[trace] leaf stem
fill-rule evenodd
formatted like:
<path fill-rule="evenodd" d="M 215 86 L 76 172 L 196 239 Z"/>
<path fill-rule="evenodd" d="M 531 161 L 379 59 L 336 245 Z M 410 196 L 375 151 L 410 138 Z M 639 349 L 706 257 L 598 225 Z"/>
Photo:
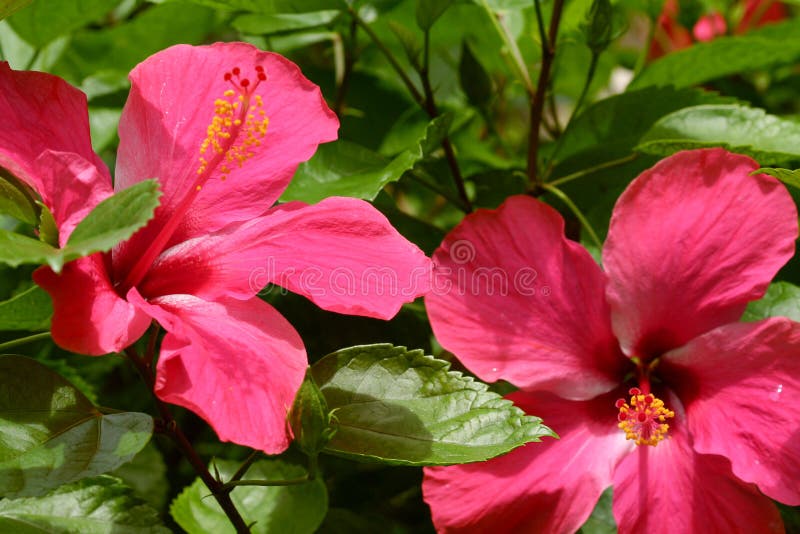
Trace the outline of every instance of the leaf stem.
<path fill-rule="evenodd" d="M 532 96 L 535 91 L 525 62 L 516 42 L 505 24 L 501 21 L 501 16 L 493 11 L 488 4 L 487 0 L 481 0 L 481 4 L 492 23 L 495 30 L 509 51 L 512 59 L 512 63 L 528 94 Z"/>
<path fill-rule="evenodd" d="M 535 1 L 537 19 L 542 40 L 542 58 L 541 69 L 534 96 L 531 102 L 530 115 L 530 128 L 528 154 L 528 175 L 531 185 L 535 187 L 541 183 L 538 174 L 538 152 L 540 144 L 540 129 L 547 90 L 549 85 L 550 73 L 554 57 L 558 30 L 564 3 L 564 0 L 554 0 L 553 11 L 549 28 L 549 35 L 545 37 L 544 28 L 540 4 L 539 0 Z"/>
<path fill-rule="evenodd" d="M 545 183 L 540 186 L 557 197 L 568 207 L 580 222 L 583 227 L 587 232 L 590 238 L 599 249 L 602 249 L 602 243 L 586 217 L 568 196 L 562 191 L 553 185 Z"/>
<path fill-rule="evenodd" d="M 627 156 L 606 162 L 569 174 L 546 183 L 552 186 L 559 186 L 569 182 L 591 174 L 598 171 L 622 165 L 635 160 L 638 156 L 638 154 L 634 153 Z"/>
<path fill-rule="evenodd" d="M 41 340 L 50 338 L 52 334 L 48 331 L 32 335 L 3 343 L 0 343 L 0 352 L 4 351 L 11 348 Z"/>
<path fill-rule="evenodd" d="M 238 534 L 249 534 L 250 530 L 246 523 L 232 501 L 228 492 L 223 489 L 223 484 L 215 479 L 197 453 L 179 426 L 167 405 L 157 397 L 154 391 L 155 379 L 150 362 L 139 355 L 135 348 L 131 346 L 125 349 L 125 354 L 134 366 L 152 394 L 159 413 L 163 421 L 163 432 L 171 438 L 180 451 L 192 466 L 195 471 L 205 484 L 235 528 Z"/>
<path fill-rule="evenodd" d="M 293 479 L 279 480 L 254 479 L 238 480 L 232 480 L 226 483 L 221 486 L 224 491 L 229 492 L 233 489 L 238 486 L 288 486 L 304 484 L 310 481 L 312 479 L 307 475 L 303 475 L 305 476 Z"/>

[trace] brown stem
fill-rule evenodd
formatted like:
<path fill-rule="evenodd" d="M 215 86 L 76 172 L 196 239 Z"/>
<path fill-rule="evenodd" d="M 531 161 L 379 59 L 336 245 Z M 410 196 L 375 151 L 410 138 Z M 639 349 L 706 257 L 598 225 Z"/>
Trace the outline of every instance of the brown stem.
<path fill-rule="evenodd" d="M 550 22 L 548 38 L 542 41 L 542 60 L 541 69 L 534 97 L 531 102 L 529 147 L 528 154 L 528 174 L 532 187 L 539 184 L 537 161 L 540 142 L 540 129 L 547 90 L 549 85 L 550 73 L 555 53 L 556 40 L 562 12 L 564 0 L 554 0 L 553 12 Z M 537 17 L 540 22 L 540 34 L 544 35 L 541 12 L 537 1 Z"/>
<path fill-rule="evenodd" d="M 221 481 L 216 480 L 211 474 L 179 426 L 166 403 L 162 402 L 154 393 L 155 379 L 150 362 L 139 355 L 135 348 L 131 347 L 125 348 L 125 354 L 135 367 L 148 388 L 153 394 L 156 406 L 163 421 L 163 432 L 172 439 L 176 446 L 189 462 L 198 475 L 206 485 L 235 528 L 238 534 L 250 534 L 249 528 L 232 501 L 229 492 Z"/>
<path fill-rule="evenodd" d="M 472 205 L 468 197 L 465 186 L 463 177 L 460 170 L 453 147 L 448 136 L 444 136 L 441 144 L 462 204 L 466 208 L 466 212 L 470 213 L 473 209 Z M 423 107 L 431 119 L 435 118 L 439 116 L 439 112 L 435 102 L 434 93 L 430 82 L 429 71 L 429 31 L 425 31 L 424 41 L 423 65 L 420 71 L 424 94 L 424 105 Z"/>

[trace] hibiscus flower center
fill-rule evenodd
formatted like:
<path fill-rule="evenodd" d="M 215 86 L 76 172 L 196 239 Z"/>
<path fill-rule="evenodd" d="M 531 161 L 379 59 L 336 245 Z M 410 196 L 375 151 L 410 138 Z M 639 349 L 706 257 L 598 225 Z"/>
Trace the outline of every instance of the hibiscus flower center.
<path fill-rule="evenodd" d="M 145 276 L 152 264 L 165 247 L 185 216 L 193 202 L 215 170 L 219 171 L 220 179 L 224 181 L 235 167 L 242 167 L 245 161 L 253 157 L 255 148 L 261 145 L 267 130 L 269 120 L 263 107 L 263 98 L 254 92 L 261 83 L 267 80 L 267 75 L 263 67 L 255 65 L 255 83 L 241 75 L 241 69 L 237 67 L 224 74 L 223 79 L 233 87 L 223 92 L 223 97 L 215 100 L 213 117 L 206 130 L 206 136 L 199 146 L 198 166 L 195 179 L 186 194 L 175 207 L 169 218 L 118 288 L 121 295 L 125 295 L 129 289 L 137 285 Z"/>
<path fill-rule="evenodd" d="M 647 445 L 654 446 L 666 437 L 669 427 L 667 420 L 674 417 L 674 412 L 666 408 L 663 401 L 650 393 L 644 393 L 638 388 L 633 387 L 628 391 L 631 396 L 629 403 L 624 399 L 618 399 L 615 405 L 619 409 L 618 420 L 618 426 L 626 433 L 626 439 L 635 441 L 636 445 Z"/>

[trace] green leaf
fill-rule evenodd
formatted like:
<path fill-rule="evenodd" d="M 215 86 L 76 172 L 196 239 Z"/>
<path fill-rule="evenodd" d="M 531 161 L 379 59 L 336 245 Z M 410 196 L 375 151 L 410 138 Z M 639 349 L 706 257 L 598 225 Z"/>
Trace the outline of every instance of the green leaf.
<path fill-rule="evenodd" d="M 0 499 L 0 531 L 21 534 L 70 534 L 74 533 L 89 534 L 124 533 L 129 534 L 169 534 L 169 530 L 163 526 L 157 512 L 131 494 L 131 490 L 114 477 L 100 476 L 63 486 L 40 498 Z"/>
<path fill-rule="evenodd" d="M 486 108 L 490 101 L 493 93 L 492 81 L 488 74 L 472 52 L 467 42 L 463 40 L 461 59 L 459 63 L 459 78 L 460 84 L 470 103 L 475 106 L 482 109 Z"/>
<path fill-rule="evenodd" d="M 99 203 L 75 228 L 63 250 L 65 262 L 97 252 L 107 251 L 120 242 L 132 236 L 134 232 L 144 226 L 153 216 L 160 194 L 157 180 L 145 180 L 113 195 Z"/>
<path fill-rule="evenodd" d="M 581 534 L 616 534 L 618 531 L 615 519 L 612 511 L 613 489 L 608 487 L 602 494 L 591 515 L 578 532 Z"/>
<path fill-rule="evenodd" d="M 800 189 L 800 169 L 794 170 L 779 168 L 759 168 L 751 174 L 758 174 L 760 173 L 772 176 L 778 179 L 787 185 Z"/>
<path fill-rule="evenodd" d="M 418 25 L 422 30 L 427 32 L 441 15 L 453 4 L 454 0 L 417 0 L 416 11 L 416 20 Z"/>
<path fill-rule="evenodd" d="M 280 199 L 284 201 L 297 200 L 309 203 L 314 203 L 331 196 L 345 196 L 373 200 L 385 185 L 398 179 L 440 143 L 450 124 L 452 116 L 448 114 L 435 118 L 429 125 L 424 135 L 414 147 L 406 150 L 390 160 L 379 154 L 354 143 L 342 140 L 320 146 L 312 159 L 300 165 L 291 183 Z"/>
<path fill-rule="evenodd" d="M 101 108 L 93 107 L 89 109 L 89 117 L 92 147 L 94 151 L 99 153 L 113 143 L 117 136 L 117 130 L 119 121 L 121 114 L 121 109 L 117 108 Z"/>
<path fill-rule="evenodd" d="M 59 272 L 63 264 L 63 260 L 60 250 L 36 239 L 5 230 L 0 229 L 0 262 L 13 267 L 24 264 L 48 264 L 54 271 Z"/>
<path fill-rule="evenodd" d="M 1 356 L 0 361 L 0 492 L 8 497 L 35 496 L 60 485 L 107 472 L 129 461 L 147 444 L 153 429 L 153 421 L 150 416 L 140 413 L 117 413 L 104 415 L 75 387 L 41 363 L 22 356 Z"/>
<path fill-rule="evenodd" d="M 10 17 L 8 21 L 19 36 L 38 49 L 43 47 L 59 36 L 70 32 L 98 19 L 113 9 L 114 5 L 107 0 L 59 0 L 55 2 L 45 2 L 37 1 Z"/>
<path fill-rule="evenodd" d="M 169 482 L 167 478 L 167 468 L 161 453 L 151 440 L 133 459 L 114 470 L 110 474 L 120 478 L 133 490 L 136 496 L 144 500 L 158 511 L 166 507 L 169 488 Z"/>
<path fill-rule="evenodd" d="M 304 30 L 329 25 L 342 14 L 340 10 L 326 10 L 306 13 L 276 14 L 248 14 L 237 17 L 232 23 L 233 27 L 244 33 L 258 35 L 266 35 Z"/>
<path fill-rule="evenodd" d="M 800 123 L 779 118 L 768 114 L 764 110 L 737 105 L 705 105 L 681 109 L 662 118 L 643 136 L 635 150 L 660 156 L 666 156 L 681 150 L 704 147 L 719 146 L 738 152 L 750 155 L 762 164 L 775 164 L 800 159 Z"/>
<path fill-rule="evenodd" d="M 248 524 L 255 522 L 252 526 L 252 534 L 298 534 L 314 532 L 322 522 L 327 511 L 328 502 L 326 486 L 320 478 L 305 483 L 289 486 L 238 486 L 231 493 L 232 500 Z M 224 513 L 201 480 L 197 478 L 193 484 L 185 489 L 173 502 L 170 509 L 173 519 L 190 534 L 226 534 L 236 532 Z M 284 480 L 302 477 L 306 473 L 302 467 L 276 459 L 256 461 L 247 471 L 244 480 Z M 229 480 L 237 470 L 238 463 L 225 460 L 214 460 L 223 480 Z"/>
<path fill-rule="evenodd" d="M 661 86 L 688 87 L 726 76 L 782 65 L 795 64 L 800 58 L 800 18 L 777 24 L 772 24 L 740 36 L 720 37 L 666 55 L 650 64 L 629 84 L 629 89 L 637 89 L 652 85 Z"/>
<path fill-rule="evenodd" d="M 49 321 L 52 314 L 52 306 L 50 298 L 46 292 L 37 286 L 33 286 L 7 300 L 0 302 L 0 330 L 46 330 L 49 326 Z"/>
<path fill-rule="evenodd" d="M 32 0 L 0 0 L 0 19 L 3 19 L 9 16 L 13 13 L 19 10 L 29 4 Z"/>
<path fill-rule="evenodd" d="M 747 322 L 751 322 L 773 317 L 786 317 L 794 321 L 800 321 L 800 288 L 783 280 L 770 284 L 766 293 L 760 300 L 754 301 L 749 303 L 743 315 L 742 320 Z"/>
<path fill-rule="evenodd" d="M 714 94 L 694 89 L 650 88 L 628 92 L 602 100 L 585 109 L 577 118 L 569 123 L 562 137 L 561 148 L 555 159 L 559 162 L 572 159 L 576 162 L 563 173 L 573 172 L 601 162 L 613 160 L 629 155 L 640 139 L 659 118 L 684 107 L 715 103 L 730 103 L 733 99 L 724 99 Z"/>
<path fill-rule="evenodd" d="M 411 350 L 386 344 L 359 346 L 341 350 L 323 358 L 312 366 L 313 375 L 334 414 L 337 431 L 324 451 L 358 460 L 410 465 L 442 465 L 480 461 L 488 459 L 545 436 L 555 436 L 537 417 L 528 416 L 511 402 L 488 390 L 486 385 L 449 369 L 449 363 L 426 355 L 420 350 Z"/>
<path fill-rule="evenodd" d="M 38 211 L 34 200 L 26 185 L 12 175 L 0 166 L 0 214 L 6 214 L 22 222 L 35 226 L 38 221 Z"/>
<path fill-rule="evenodd" d="M 56 248 L 59 248 L 59 234 L 53 214 L 47 206 L 42 202 L 37 200 L 36 203 L 39 211 L 38 232 L 38 236 L 40 241 Z"/>
<path fill-rule="evenodd" d="M 315 383 L 309 367 L 303 382 L 296 396 L 287 418 L 294 437 L 294 443 L 308 456 L 317 456 L 329 441 L 333 431 L 331 420 L 331 416 L 324 397 Z"/>

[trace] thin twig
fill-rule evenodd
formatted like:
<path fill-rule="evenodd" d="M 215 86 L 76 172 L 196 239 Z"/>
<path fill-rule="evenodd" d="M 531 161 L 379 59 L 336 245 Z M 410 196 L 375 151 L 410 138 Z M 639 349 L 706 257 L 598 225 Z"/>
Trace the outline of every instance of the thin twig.
<path fill-rule="evenodd" d="M 488 4 L 487 0 L 481 0 L 481 4 L 491 21 L 496 32 L 510 53 L 513 65 L 526 90 L 531 97 L 534 93 L 534 87 L 524 60 L 515 40 L 507 27 L 503 22 L 500 15 L 495 13 Z"/>
<path fill-rule="evenodd" d="M 249 534 L 250 530 L 231 499 L 229 492 L 222 490 L 222 484 L 213 477 L 179 426 L 167 405 L 156 396 L 154 392 L 155 380 L 150 363 L 139 355 L 135 348 L 131 346 L 125 349 L 125 354 L 135 367 L 148 388 L 153 394 L 156 406 L 163 421 L 164 433 L 169 436 L 206 485 L 239 534 Z"/>
<path fill-rule="evenodd" d="M 0 343 L 0 352 L 22 345 L 45 339 L 51 338 L 51 334 L 49 331 L 47 332 L 40 333 L 10 341 L 4 343 Z"/>
<path fill-rule="evenodd" d="M 555 48 L 564 0 L 554 0 L 553 12 L 550 22 L 549 33 L 546 39 L 544 39 L 544 29 L 540 6 L 537 0 L 536 5 L 540 34 L 544 40 L 542 41 L 542 58 L 541 69 L 534 97 L 531 102 L 530 119 L 530 128 L 528 158 L 528 177 L 533 186 L 539 185 L 538 168 L 538 153 L 540 142 L 540 129 L 546 93 L 548 88 L 551 68 L 555 54 Z"/>
<path fill-rule="evenodd" d="M 624 157 L 606 162 L 584 169 L 556 179 L 547 183 L 552 186 L 560 186 L 564 184 L 602 170 L 619 166 L 632 161 L 638 157 L 637 152 Z"/>

